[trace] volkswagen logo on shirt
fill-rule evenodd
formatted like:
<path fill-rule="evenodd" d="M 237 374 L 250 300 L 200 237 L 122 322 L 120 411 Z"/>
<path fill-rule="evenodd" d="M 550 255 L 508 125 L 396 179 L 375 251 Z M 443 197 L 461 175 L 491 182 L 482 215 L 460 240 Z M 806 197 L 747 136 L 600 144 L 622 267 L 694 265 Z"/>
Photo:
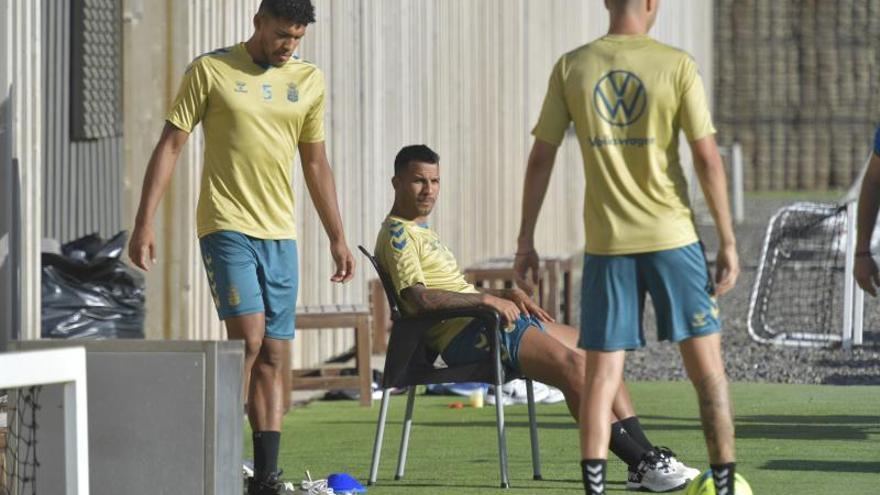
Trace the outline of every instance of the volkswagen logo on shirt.
<path fill-rule="evenodd" d="M 621 70 L 615 70 L 608 73 L 599 80 L 594 89 L 593 101 L 595 110 L 602 119 L 615 126 L 624 127 L 633 123 L 641 117 L 647 105 L 647 93 L 643 83 L 636 75 L 630 72 Z"/>

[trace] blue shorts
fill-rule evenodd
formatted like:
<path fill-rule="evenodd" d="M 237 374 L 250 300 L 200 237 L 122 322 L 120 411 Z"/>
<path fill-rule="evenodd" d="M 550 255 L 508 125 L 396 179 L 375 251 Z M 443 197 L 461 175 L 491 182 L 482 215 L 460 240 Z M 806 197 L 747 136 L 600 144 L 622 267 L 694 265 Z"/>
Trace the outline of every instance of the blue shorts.
<path fill-rule="evenodd" d="M 476 319 L 470 323 L 455 336 L 441 353 L 444 362 L 448 365 L 467 364 L 487 359 L 491 352 L 491 345 L 485 330 L 485 324 L 483 320 Z M 522 373 L 518 359 L 518 353 L 523 335 L 529 327 L 534 327 L 541 331 L 545 331 L 543 325 L 537 318 L 521 316 L 512 327 L 506 329 L 501 333 L 502 355 L 502 364 L 509 370 Z"/>
<path fill-rule="evenodd" d="M 199 240 L 205 268 L 219 318 L 223 320 L 230 317 L 256 313 L 265 313 L 266 323 L 266 336 L 275 339 L 289 340 L 294 337 L 295 319 L 298 285 L 298 263 L 297 244 L 295 240 L 262 240 L 232 231 L 219 231 L 204 236 Z"/>
<path fill-rule="evenodd" d="M 692 337 L 718 332 L 721 328 L 717 303 L 701 243 L 697 242 L 680 248 L 654 252 L 628 255 L 585 255 L 584 260 L 581 300 L 581 326 L 579 348 L 604 351 L 636 349 L 645 346 L 643 315 L 646 294 L 650 294 L 657 318 L 658 339 L 676 342 Z"/>

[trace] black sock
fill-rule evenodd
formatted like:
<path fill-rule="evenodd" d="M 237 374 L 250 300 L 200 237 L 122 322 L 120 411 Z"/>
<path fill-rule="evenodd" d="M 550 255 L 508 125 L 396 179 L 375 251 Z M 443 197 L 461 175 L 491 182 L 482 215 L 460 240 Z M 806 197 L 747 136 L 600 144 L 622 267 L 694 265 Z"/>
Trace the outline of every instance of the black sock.
<path fill-rule="evenodd" d="M 654 445 L 648 440 L 641 426 L 637 416 L 632 416 L 618 422 L 634 440 L 640 444 L 644 448 L 649 451 L 654 449 Z"/>
<path fill-rule="evenodd" d="M 643 446 L 638 443 L 632 435 L 623 427 L 622 422 L 619 421 L 611 425 L 610 449 L 615 455 L 626 463 L 631 470 L 636 469 L 642 458 L 647 451 Z"/>
<path fill-rule="evenodd" d="M 710 465 L 712 471 L 713 479 L 715 486 L 715 493 L 718 495 L 734 495 L 735 462 L 731 463 L 716 465 Z"/>
<path fill-rule="evenodd" d="M 258 480 L 263 480 L 267 478 L 269 474 L 277 472 L 277 464 L 280 440 L 280 432 L 274 431 L 261 431 L 253 433 L 254 469 L 254 477 Z"/>
<path fill-rule="evenodd" d="M 585 490 L 585 495 L 605 495 L 605 476 L 606 460 L 602 459 L 585 459 L 581 461 L 582 473 L 582 477 Z"/>

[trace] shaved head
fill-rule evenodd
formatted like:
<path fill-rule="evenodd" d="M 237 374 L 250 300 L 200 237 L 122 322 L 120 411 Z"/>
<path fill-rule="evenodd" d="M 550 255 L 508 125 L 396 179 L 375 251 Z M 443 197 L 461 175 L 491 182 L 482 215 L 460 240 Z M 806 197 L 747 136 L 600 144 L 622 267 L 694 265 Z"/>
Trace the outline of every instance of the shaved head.
<path fill-rule="evenodd" d="M 645 0 L 606 0 L 606 5 L 609 9 L 614 10 L 625 10 L 634 7 L 638 6 L 640 4 L 644 3 Z"/>
<path fill-rule="evenodd" d="M 632 34 L 637 33 L 646 34 L 653 25 L 655 21 L 660 0 L 605 0 L 605 5 L 609 12 L 611 19 L 611 24 L 610 33 Z"/>

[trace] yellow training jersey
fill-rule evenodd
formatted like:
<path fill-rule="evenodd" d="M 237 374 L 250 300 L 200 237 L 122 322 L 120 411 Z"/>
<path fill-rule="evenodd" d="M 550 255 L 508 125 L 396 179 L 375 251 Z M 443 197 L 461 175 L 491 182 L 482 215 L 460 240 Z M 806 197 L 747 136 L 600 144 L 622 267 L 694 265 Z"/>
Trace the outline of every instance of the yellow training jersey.
<path fill-rule="evenodd" d="M 314 65 L 293 57 L 281 67 L 261 65 L 253 61 L 244 45 L 240 44 L 200 56 L 190 64 L 167 118 L 171 124 L 189 133 L 201 121 L 205 138 L 203 170 L 197 212 L 198 237 L 222 230 L 231 230 L 262 239 L 292 239 L 296 238 L 292 178 L 294 157 L 299 144 L 324 141 L 323 117 L 325 102 L 324 74 Z"/>
<path fill-rule="evenodd" d="M 695 61 L 686 53 L 656 41 L 645 35 L 608 35 L 562 56 L 554 67 L 540 117 L 533 133 L 537 139 L 559 146 L 572 120 L 581 147 L 586 183 L 584 213 L 587 253 L 603 255 L 627 254 L 672 249 L 695 242 L 697 238 L 687 193 L 687 181 L 680 164 L 678 149 L 679 129 L 683 130 L 689 142 L 715 133 L 702 83 Z"/>
<path fill-rule="evenodd" d="M 388 216 L 383 224 L 377 238 L 375 254 L 380 264 L 390 276 L 398 296 L 405 289 L 420 283 L 430 289 L 438 289 L 462 293 L 477 293 L 476 287 L 466 281 L 451 250 L 441 242 L 437 233 L 426 226 L 394 216 Z M 458 318 L 445 321 L 434 328 L 428 333 L 429 345 L 440 353 L 449 343 L 472 319 L 468 318 Z M 401 300 L 401 310 L 407 315 L 416 314 L 416 309 L 404 300 Z"/>

